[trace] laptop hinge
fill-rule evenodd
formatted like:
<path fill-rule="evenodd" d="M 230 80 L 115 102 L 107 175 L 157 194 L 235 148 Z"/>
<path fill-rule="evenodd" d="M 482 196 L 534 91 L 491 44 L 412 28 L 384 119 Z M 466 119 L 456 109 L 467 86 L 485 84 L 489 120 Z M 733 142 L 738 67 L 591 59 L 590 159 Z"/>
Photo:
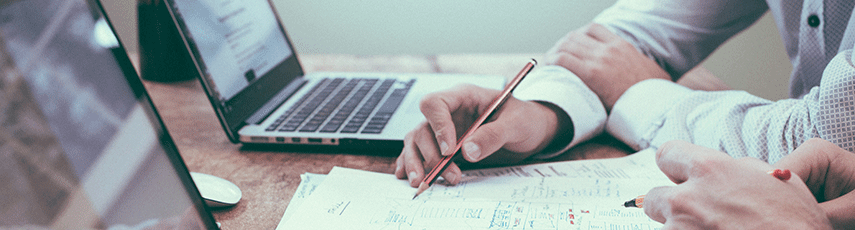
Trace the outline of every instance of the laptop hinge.
<path fill-rule="evenodd" d="M 273 97 L 269 100 L 263 105 L 254 113 L 245 120 L 246 124 L 260 124 L 282 104 L 289 98 L 306 83 L 306 80 L 301 77 L 296 79 L 281 90 Z"/>

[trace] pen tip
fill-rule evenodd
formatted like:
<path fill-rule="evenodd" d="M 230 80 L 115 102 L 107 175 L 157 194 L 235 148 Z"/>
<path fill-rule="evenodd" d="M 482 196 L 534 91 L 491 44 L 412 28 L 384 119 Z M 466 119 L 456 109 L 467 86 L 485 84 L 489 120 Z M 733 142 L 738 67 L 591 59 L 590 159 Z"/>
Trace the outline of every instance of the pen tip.
<path fill-rule="evenodd" d="M 628 208 L 631 207 L 637 207 L 636 204 L 636 199 L 631 199 L 633 200 L 626 201 L 623 206 Z"/>
<path fill-rule="evenodd" d="M 415 194 L 413 198 L 413 200 L 419 195 L 429 188 L 430 186 L 426 183 L 422 182 L 419 186 L 418 189 Z"/>
<path fill-rule="evenodd" d="M 538 64 L 536 60 L 533 58 L 531 60 L 534 65 L 537 65 Z"/>

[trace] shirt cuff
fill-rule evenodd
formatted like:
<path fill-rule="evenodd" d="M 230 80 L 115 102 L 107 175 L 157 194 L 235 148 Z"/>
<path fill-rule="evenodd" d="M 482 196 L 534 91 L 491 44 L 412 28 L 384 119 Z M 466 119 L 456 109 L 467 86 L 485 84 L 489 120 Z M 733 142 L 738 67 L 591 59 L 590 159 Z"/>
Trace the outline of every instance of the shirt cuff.
<path fill-rule="evenodd" d="M 557 66 L 544 65 L 535 69 L 520 84 L 514 93 L 515 97 L 522 100 L 545 102 L 553 104 L 564 111 L 571 119 L 574 129 L 574 135 L 572 141 L 566 146 L 556 151 L 543 152 L 532 156 L 539 159 L 550 158 L 559 155 L 572 147 L 597 135 L 602 132 L 605 125 L 606 117 L 605 110 L 597 95 L 591 90 L 573 73 L 563 67 Z"/>
<path fill-rule="evenodd" d="M 659 79 L 649 79 L 638 83 L 629 88 L 617 101 L 611 111 L 605 128 L 608 133 L 625 143 L 636 151 L 650 147 L 650 143 L 654 135 L 662 126 L 665 120 L 665 116 L 673 107 L 679 101 L 685 98 L 694 91 L 690 89 L 670 81 Z"/>

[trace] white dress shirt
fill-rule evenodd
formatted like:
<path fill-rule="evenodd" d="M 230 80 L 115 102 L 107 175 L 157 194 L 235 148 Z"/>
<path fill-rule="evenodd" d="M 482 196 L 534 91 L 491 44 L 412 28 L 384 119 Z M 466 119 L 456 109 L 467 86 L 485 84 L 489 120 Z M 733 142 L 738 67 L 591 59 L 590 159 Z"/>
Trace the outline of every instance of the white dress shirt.
<path fill-rule="evenodd" d="M 565 150 L 605 130 L 637 150 L 657 146 L 669 140 L 680 139 L 729 153 L 733 156 L 751 156 L 773 163 L 810 138 L 819 137 L 830 141 L 850 151 L 854 151 L 855 121 L 855 68 L 852 64 L 851 52 L 841 53 L 855 46 L 855 18 L 853 1 L 835 1 L 687 0 L 619 0 L 616 4 L 600 14 L 593 21 L 605 26 L 634 45 L 640 51 L 655 61 L 676 80 L 703 60 L 723 42 L 752 24 L 768 10 L 775 19 L 794 69 L 791 76 L 790 99 L 773 102 L 739 91 L 708 92 L 691 90 L 669 81 L 659 80 L 648 80 L 631 87 L 616 103 L 605 123 L 606 115 L 601 105 L 593 105 L 589 100 L 598 98 L 574 74 L 560 67 L 547 66 L 533 72 L 514 94 L 520 99 L 544 101 L 555 104 L 569 114 L 574 126 L 574 140 Z M 538 155 L 538 157 L 550 157 L 562 151 Z"/>

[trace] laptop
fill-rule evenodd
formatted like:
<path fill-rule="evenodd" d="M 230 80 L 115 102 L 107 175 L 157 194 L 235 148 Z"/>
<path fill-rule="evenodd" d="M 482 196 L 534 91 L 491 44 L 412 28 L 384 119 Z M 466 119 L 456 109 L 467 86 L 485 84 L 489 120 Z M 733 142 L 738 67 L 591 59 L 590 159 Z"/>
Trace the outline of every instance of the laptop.
<path fill-rule="evenodd" d="M 498 76 L 451 74 L 332 73 L 305 73 L 271 2 L 267 0 L 223 1 L 203 0 L 165 0 L 168 10 L 197 70 L 198 76 L 229 139 L 234 143 L 304 145 L 356 149 L 400 149 L 405 135 L 425 119 L 419 109 L 419 102 L 424 95 L 466 83 L 501 90 L 506 78 Z"/>
<path fill-rule="evenodd" d="M 218 229 L 168 133 L 156 112 L 121 44 L 117 39 L 99 3 L 93 0 L 2 0 L 0 6 L 0 117 L 0 205 L 0 229 Z"/>

